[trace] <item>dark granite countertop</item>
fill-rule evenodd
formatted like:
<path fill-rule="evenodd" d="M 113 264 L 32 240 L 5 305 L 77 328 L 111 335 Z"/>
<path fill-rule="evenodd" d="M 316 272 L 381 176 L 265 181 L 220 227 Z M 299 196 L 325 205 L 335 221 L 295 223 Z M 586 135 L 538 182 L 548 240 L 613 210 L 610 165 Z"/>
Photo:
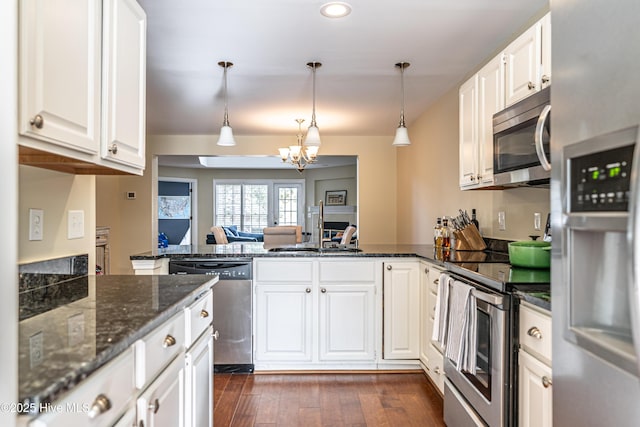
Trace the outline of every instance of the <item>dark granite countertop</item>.
<path fill-rule="evenodd" d="M 192 245 L 172 246 L 130 256 L 131 260 L 151 260 L 163 258 L 177 259 L 194 258 L 206 258 L 243 257 L 247 258 L 264 257 L 330 257 L 334 256 L 365 257 L 417 257 L 458 273 L 463 272 L 471 278 L 483 282 L 483 280 L 500 281 L 505 289 L 515 288 L 519 284 L 527 284 L 514 292 L 517 296 L 543 308 L 550 309 L 550 296 L 549 287 L 550 275 L 548 270 L 524 269 L 509 266 L 506 241 L 492 239 L 488 242 L 488 249 L 495 252 L 488 253 L 480 251 L 449 251 L 448 256 L 444 255 L 442 250 L 435 250 L 434 245 L 388 244 L 360 245 L 357 252 L 348 251 L 340 252 L 329 250 L 322 252 L 291 251 L 287 252 L 270 252 L 261 242 L 241 243 L 237 242 L 223 245 Z M 306 244 L 301 244 L 293 247 L 302 249 Z M 490 260 L 495 254 L 499 257 Z M 541 292 L 544 296 L 535 296 Z"/>
<path fill-rule="evenodd" d="M 52 402 L 83 379 L 130 347 L 135 341 L 144 336 L 199 297 L 218 278 L 204 275 L 126 276 L 108 276 L 84 277 L 64 284 L 66 290 L 62 305 L 55 307 L 55 300 L 47 300 L 52 305 L 49 310 L 25 319 L 19 323 L 19 397 L 24 406 L 37 408 L 42 403 Z M 69 302 L 68 292 L 77 292 L 80 297 Z"/>

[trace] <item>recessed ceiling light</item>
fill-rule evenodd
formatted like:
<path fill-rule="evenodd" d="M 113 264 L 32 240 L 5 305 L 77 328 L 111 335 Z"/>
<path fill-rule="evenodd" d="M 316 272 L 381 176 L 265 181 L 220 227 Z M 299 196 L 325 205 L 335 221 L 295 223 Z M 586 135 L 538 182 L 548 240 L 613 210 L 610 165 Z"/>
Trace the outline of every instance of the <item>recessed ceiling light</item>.
<path fill-rule="evenodd" d="M 344 17 L 350 14 L 352 9 L 348 3 L 344 2 L 330 2 L 321 6 L 321 14 L 327 17 L 332 18 L 339 18 Z"/>

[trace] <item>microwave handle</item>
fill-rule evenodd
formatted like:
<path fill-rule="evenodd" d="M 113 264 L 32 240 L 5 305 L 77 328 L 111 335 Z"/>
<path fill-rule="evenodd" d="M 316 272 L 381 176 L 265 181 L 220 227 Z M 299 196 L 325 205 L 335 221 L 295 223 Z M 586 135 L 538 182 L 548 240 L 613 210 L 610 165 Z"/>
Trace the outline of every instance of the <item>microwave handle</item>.
<path fill-rule="evenodd" d="M 551 109 L 551 105 L 546 105 L 543 109 L 538 119 L 535 132 L 535 142 L 536 152 L 539 160 L 542 166 L 545 171 L 551 171 L 551 165 L 548 160 L 544 151 L 543 138 L 544 126 L 549 114 Z"/>
<path fill-rule="evenodd" d="M 627 240 L 630 256 L 628 262 L 630 279 L 628 282 L 629 300 L 631 316 L 631 327 L 636 354 L 640 354 L 640 245 L 640 216 L 640 194 L 638 194 L 640 182 L 638 175 L 640 172 L 640 144 L 636 143 L 633 159 L 631 174 Z M 638 358 L 638 368 L 640 373 L 640 358 Z"/>

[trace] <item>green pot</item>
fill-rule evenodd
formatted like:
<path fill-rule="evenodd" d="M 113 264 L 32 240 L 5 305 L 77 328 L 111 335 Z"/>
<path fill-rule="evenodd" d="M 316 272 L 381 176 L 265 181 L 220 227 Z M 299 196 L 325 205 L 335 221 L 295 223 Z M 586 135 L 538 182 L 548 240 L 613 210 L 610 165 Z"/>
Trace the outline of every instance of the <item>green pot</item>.
<path fill-rule="evenodd" d="M 546 269 L 550 268 L 550 255 L 551 243 L 542 241 L 521 241 L 517 242 L 512 242 L 508 244 L 510 263 L 514 266 L 529 268 L 535 268 Z"/>

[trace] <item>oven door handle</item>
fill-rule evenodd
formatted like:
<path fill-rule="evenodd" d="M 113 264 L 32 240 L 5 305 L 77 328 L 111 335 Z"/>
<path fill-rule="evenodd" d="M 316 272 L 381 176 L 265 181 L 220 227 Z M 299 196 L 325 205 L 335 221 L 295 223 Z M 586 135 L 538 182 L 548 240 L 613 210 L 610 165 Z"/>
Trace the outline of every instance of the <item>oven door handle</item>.
<path fill-rule="evenodd" d="M 640 178 L 638 175 L 640 172 L 640 143 L 637 142 L 640 137 L 637 133 L 636 138 L 636 145 L 634 151 L 631 175 L 628 225 L 627 240 L 630 257 L 628 264 L 630 279 L 628 282 L 629 300 L 632 323 L 631 324 L 632 333 L 636 354 L 640 354 L 640 310 L 640 243 L 638 239 L 640 236 L 640 198 L 638 194 L 640 183 Z M 640 370 L 640 358 L 638 358 L 637 364 Z"/>
<path fill-rule="evenodd" d="M 543 138 L 545 123 L 549 115 L 551 109 L 551 105 L 546 105 L 543 109 L 538 119 L 534 136 L 536 152 L 538 158 L 542 166 L 545 171 L 551 171 L 551 165 L 548 160 L 544 151 Z"/>
<path fill-rule="evenodd" d="M 472 295 L 478 300 L 483 301 L 494 306 L 502 306 L 503 302 L 503 296 L 490 294 L 480 291 L 477 289 L 472 289 Z"/>

